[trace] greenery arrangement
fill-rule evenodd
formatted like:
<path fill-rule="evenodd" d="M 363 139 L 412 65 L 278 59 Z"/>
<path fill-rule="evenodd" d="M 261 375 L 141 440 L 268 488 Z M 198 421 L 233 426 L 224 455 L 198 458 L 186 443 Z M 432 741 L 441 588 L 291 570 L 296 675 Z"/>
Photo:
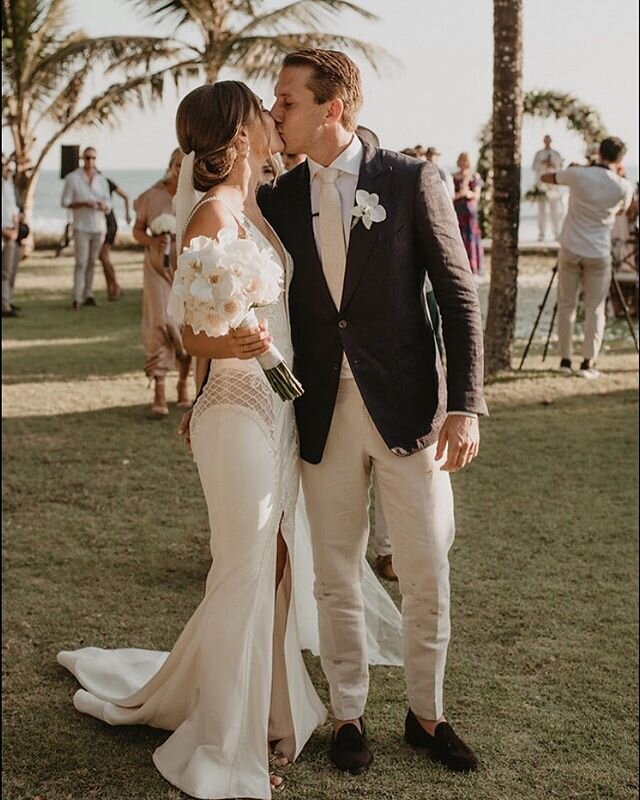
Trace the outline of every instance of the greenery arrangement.
<path fill-rule="evenodd" d="M 524 114 L 544 119 L 556 119 L 565 121 L 569 129 L 575 131 L 583 136 L 587 148 L 600 141 L 608 135 L 603 121 L 598 111 L 570 94 L 551 91 L 534 90 L 524 94 Z M 490 120 L 482 129 L 479 138 L 479 151 L 477 169 L 483 180 L 484 187 L 480 203 L 479 215 L 483 236 L 491 237 L 491 211 L 493 199 L 492 138 L 492 128 Z M 535 200 L 538 196 L 531 190 L 524 195 L 526 200 Z"/>

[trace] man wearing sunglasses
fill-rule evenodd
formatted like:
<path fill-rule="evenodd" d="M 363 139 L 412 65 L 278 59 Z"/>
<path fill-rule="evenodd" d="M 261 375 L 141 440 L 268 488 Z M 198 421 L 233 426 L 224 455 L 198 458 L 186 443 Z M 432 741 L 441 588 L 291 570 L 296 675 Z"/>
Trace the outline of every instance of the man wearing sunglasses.
<path fill-rule="evenodd" d="M 72 309 L 76 311 L 82 306 L 96 306 L 93 294 L 93 280 L 95 264 L 106 234 L 106 225 L 105 214 L 111 210 L 111 202 L 108 182 L 96 169 L 96 149 L 87 146 L 82 155 L 83 165 L 66 176 L 61 203 L 63 207 L 72 209 L 75 253 L 75 265 Z"/>

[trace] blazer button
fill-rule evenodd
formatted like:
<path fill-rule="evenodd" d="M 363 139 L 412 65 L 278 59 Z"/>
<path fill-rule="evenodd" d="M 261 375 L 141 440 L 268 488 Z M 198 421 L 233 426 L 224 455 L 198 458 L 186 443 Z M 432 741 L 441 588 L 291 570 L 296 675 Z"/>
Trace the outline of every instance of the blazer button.
<path fill-rule="evenodd" d="M 342 319 L 338 321 L 338 327 L 342 329 L 346 328 L 348 324 L 346 320 Z"/>
<path fill-rule="evenodd" d="M 338 363 L 334 363 L 332 366 L 333 370 L 335 371 L 339 371 L 341 367 L 342 366 Z"/>

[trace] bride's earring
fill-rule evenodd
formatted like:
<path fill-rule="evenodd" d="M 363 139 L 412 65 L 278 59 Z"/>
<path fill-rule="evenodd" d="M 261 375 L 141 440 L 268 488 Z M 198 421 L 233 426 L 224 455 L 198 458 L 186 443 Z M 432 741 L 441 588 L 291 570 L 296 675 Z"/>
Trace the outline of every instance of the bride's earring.
<path fill-rule="evenodd" d="M 248 144 L 243 148 L 236 148 L 239 156 L 242 158 L 248 158 L 250 153 L 250 145 Z"/>

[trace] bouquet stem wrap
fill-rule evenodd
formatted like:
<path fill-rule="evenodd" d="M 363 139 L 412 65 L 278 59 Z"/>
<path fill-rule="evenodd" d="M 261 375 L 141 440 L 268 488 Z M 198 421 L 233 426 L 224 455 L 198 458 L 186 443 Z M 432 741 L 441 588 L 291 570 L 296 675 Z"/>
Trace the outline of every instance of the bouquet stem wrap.
<path fill-rule="evenodd" d="M 293 400 L 302 395 L 304 391 L 302 386 L 290 370 L 279 351 L 274 345 L 270 345 L 268 351 L 256 357 L 272 388 L 283 401 Z M 260 326 L 255 312 L 252 308 L 238 327 L 243 328 L 251 328 Z"/>

